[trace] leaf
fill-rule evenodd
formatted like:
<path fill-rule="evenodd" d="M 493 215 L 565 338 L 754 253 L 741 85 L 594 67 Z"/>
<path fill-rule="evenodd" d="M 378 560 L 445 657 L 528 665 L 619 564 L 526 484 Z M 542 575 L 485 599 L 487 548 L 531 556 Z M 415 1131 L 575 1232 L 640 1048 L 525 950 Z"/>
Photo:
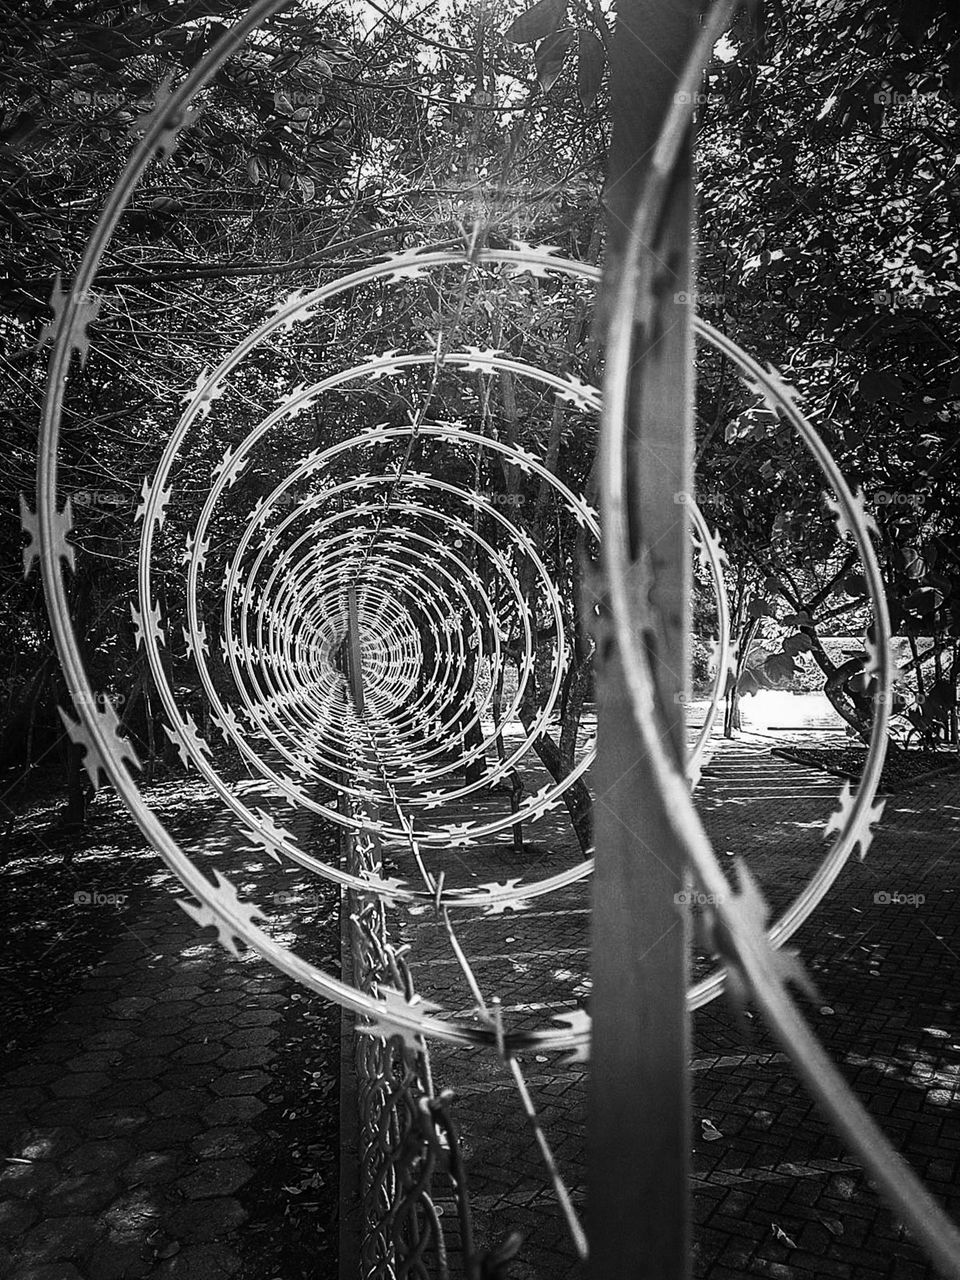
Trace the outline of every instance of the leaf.
<path fill-rule="evenodd" d="M 769 601 L 763 599 L 755 596 L 749 603 L 746 611 L 748 616 L 752 618 L 769 617 L 775 617 L 776 613 Z"/>
<path fill-rule="evenodd" d="M 802 652 L 813 650 L 813 643 L 809 636 L 801 633 L 787 637 L 784 641 L 782 647 L 784 653 L 792 657 Z"/>
<path fill-rule="evenodd" d="M 843 578 L 840 583 L 839 586 L 846 595 L 858 597 L 867 595 L 868 587 L 866 579 L 862 574 L 854 573 Z"/>
<path fill-rule="evenodd" d="M 907 608 L 920 613 L 933 613 L 943 602 L 943 594 L 931 586 L 919 589 L 908 596 L 904 602 Z"/>
<path fill-rule="evenodd" d="M 577 82 L 578 96 L 582 107 L 587 110 L 595 100 L 601 84 L 606 58 L 605 50 L 602 41 L 591 31 L 580 29 L 578 33 L 578 73 Z"/>
<path fill-rule="evenodd" d="M 889 373 L 881 371 L 868 371 L 859 381 L 859 393 L 867 403 L 875 403 L 879 400 L 898 401 L 902 396 L 903 385 L 899 378 Z"/>
<path fill-rule="evenodd" d="M 559 77 L 567 51 L 572 43 L 575 33 L 573 27 L 565 27 L 555 32 L 542 41 L 537 47 L 534 58 L 539 82 L 544 93 L 550 90 Z"/>
<path fill-rule="evenodd" d="M 723 1134 L 713 1123 L 710 1119 L 705 1118 L 701 1120 L 701 1133 L 704 1140 L 709 1142 L 713 1142 L 722 1138 Z"/>
<path fill-rule="evenodd" d="M 520 15 L 510 26 L 503 37 L 514 44 L 531 43 L 541 40 L 557 30 L 566 12 L 566 0 L 538 0 L 537 4 Z"/>
<path fill-rule="evenodd" d="M 796 673 L 796 666 L 790 654 L 776 654 L 766 659 L 763 665 L 765 673 L 773 680 L 777 681 L 792 678 Z"/>

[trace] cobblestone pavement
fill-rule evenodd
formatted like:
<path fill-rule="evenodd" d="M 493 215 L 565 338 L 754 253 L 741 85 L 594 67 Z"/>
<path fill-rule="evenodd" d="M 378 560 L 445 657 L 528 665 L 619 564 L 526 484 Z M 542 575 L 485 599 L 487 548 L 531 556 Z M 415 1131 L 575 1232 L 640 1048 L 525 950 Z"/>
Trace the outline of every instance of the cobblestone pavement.
<path fill-rule="evenodd" d="M 955 780 L 916 787 L 891 798 L 867 861 L 846 867 L 830 895 L 796 937 L 801 951 L 820 988 L 822 1003 L 807 1010 L 818 1033 L 864 1103 L 948 1208 L 960 1220 L 960 1029 L 956 1017 L 960 948 L 956 895 L 960 884 L 960 789 Z M 910 1280 L 934 1275 L 900 1231 L 795 1078 L 788 1061 L 758 1026 L 749 1041 L 722 999 L 693 1016 L 695 1272 L 703 1280 L 840 1276 L 852 1280 Z M 491 1248 L 513 1231 L 523 1232 L 524 1245 L 510 1274 L 520 1280 L 582 1276 L 511 1077 L 492 1055 L 469 1054 L 441 1046 L 431 1052 L 436 1083 L 455 1090 L 480 1248 Z M 717 850 L 743 854 L 776 911 L 790 902 L 821 857 L 825 821 L 835 806 L 837 780 L 770 754 L 770 741 L 749 737 L 719 749 L 705 770 L 699 805 Z M 537 1026 L 588 996 L 588 880 L 512 914 L 457 913 L 457 930 L 486 999 L 499 995 L 509 1027 Z M 522 1062 L 531 1094 L 575 1205 L 584 1210 L 585 1071 L 537 1054 Z M 467 1017 L 473 1003 L 441 926 L 427 910 L 401 916 L 420 993 Z M 552 816 L 524 831 L 537 844 L 521 868 L 526 879 L 550 873 L 578 859 L 565 819 Z M 465 857 L 477 884 L 521 874 L 508 842 L 466 851 L 445 870 L 463 879 Z M 709 969 L 708 957 L 698 957 L 697 972 Z M 922 894 L 922 904 L 897 901 Z"/>
<path fill-rule="evenodd" d="M 128 1276 L 160 1280 L 270 1280 L 275 1272 L 251 1268 L 243 1230 L 250 1217 L 262 1218 L 264 1206 L 255 1204 L 268 1110 L 286 1090 L 302 1099 L 304 1082 L 280 1078 L 278 1035 L 291 984 L 253 953 L 233 961 L 209 930 L 201 931 L 172 900 L 173 877 L 158 875 L 140 910 L 130 914 L 126 939 L 108 953 L 58 1020 L 44 1032 L 22 1065 L 0 1081 L 0 1275 L 11 1280 L 122 1280 Z M 200 850 L 259 903 L 290 884 L 276 864 L 249 850 L 221 824 L 208 833 Z"/>
<path fill-rule="evenodd" d="M 0 1080 L 0 1275 L 16 1280 L 222 1280 L 272 1280 L 284 1272 L 251 1268 L 250 1229 L 264 1134 L 264 1118 L 276 1097 L 300 1097 L 303 1083 L 284 1076 L 278 1038 L 290 986 L 254 956 L 237 964 L 160 890 L 19 1068 Z M 960 1033 L 955 1012 L 960 940 L 956 909 L 960 839 L 960 787 L 942 780 L 892 796 L 867 862 L 850 866 L 796 941 L 820 986 L 823 1004 L 810 1010 L 816 1029 L 864 1102 L 954 1215 L 960 1219 Z M 932 1275 L 841 1147 L 761 1027 L 749 1042 L 721 1001 L 694 1015 L 694 1192 L 697 1280 L 833 1276 L 859 1280 L 907 1280 Z M 514 1280 L 581 1275 L 514 1088 L 495 1058 L 434 1048 L 436 1082 L 456 1090 L 481 1248 L 491 1247 L 515 1229 L 525 1234 Z M 705 770 L 700 803 L 717 849 L 743 853 L 776 907 L 786 904 L 816 862 L 836 785 L 814 771 L 769 755 L 769 743 L 756 738 L 719 751 Z M 500 996 L 509 1025 L 538 1025 L 589 996 L 586 881 L 514 915 L 458 914 L 458 929 L 486 996 Z M 537 1054 L 522 1063 L 538 1111 L 577 1208 L 584 1209 L 585 1072 Z M 467 1017 L 473 1003 L 431 911 L 399 913 L 422 994 Z M 259 862 L 222 831 L 207 841 L 219 867 L 236 878 L 244 895 L 264 904 L 292 878 L 271 862 Z M 579 860 L 564 816 L 528 826 L 524 876 L 548 874 Z M 479 883 L 520 874 L 508 839 L 450 860 L 450 878 Z M 438 1189 L 446 1218 L 454 1206 Z"/>

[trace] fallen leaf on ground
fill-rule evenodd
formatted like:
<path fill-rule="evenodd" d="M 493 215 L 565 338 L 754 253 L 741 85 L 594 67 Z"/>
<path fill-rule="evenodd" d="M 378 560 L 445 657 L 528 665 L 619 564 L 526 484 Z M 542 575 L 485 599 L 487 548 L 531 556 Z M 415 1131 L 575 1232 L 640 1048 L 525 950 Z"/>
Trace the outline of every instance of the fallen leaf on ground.
<path fill-rule="evenodd" d="M 705 1141 L 715 1141 L 723 1137 L 723 1133 L 708 1119 L 701 1120 L 701 1133 Z"/>
<path fill-rule="evenodd" d="M 790 1249 L 796 1249 L 798 1245 L 775 1223 L 771 1223 L 771 1228 L 774 1235 L 777 1240 L 783 1243 Z"/>

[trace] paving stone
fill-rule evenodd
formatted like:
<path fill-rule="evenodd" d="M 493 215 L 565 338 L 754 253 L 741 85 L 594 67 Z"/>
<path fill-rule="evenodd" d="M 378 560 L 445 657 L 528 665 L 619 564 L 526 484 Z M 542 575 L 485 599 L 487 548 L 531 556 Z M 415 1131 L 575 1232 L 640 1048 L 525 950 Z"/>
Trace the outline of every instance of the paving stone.
<path fill-rule="evenodd" d="M 89 1252 L 98 1238 L 104 1231 L 103 1225 L 91 1216 L 74 1215 L 47 1219 L 33 1228 L 23 1237 L 21 1253 L 25 1262 L 51 1262 L 63 1260 L 79 1259 Z"/>
<path fill-rule="evenodd" d="M 255 1008 L 248 1008 L 237 1012 L 233 1020 L 235 1027 L 267 1027 L 280 1020 L 281 1014 L 275 1010 Z"/>
<path fill-rule="evenodd" d="M 87 1272 L 91 1280 L 140 1280 L 150 1274 L 154 1267 L 155 1255 L 153 1248 L 143 1239 L 109 1238 L 96 1245 L 88 1257 Z"/>
<path fill-rule="evenodd" d="M 79 1042 L 85 1040 L 85 1031 L 89 1028 L 90 1020 L 90 1014 L 85 1010 L 67 1008 L 60 1015 L 57 1022 L 56 1034 L 59 1042 L 65 1044 L 71 1041 Z M 76 1044 L 73 1051 L 78 1051 Z"/>
<path fill-rule="evenodd" d="M 83 1280 L 83 1276 L 73 1263 L 61 1261 L 52 1263 L 29 1263 L 18 1267 L 10 1273 L 10 1280 Z"/>
<path fill-rule="evenodd" d="M 241 1266 L 241 1258 L 237 1252 L 223 1244 L 199 1244 L 187 1246 L 174 1257 L 164 1262 L 156 1272 L 156 1280 L 224 1280 L 237 1274 Z"/>
<path fill-rule="evenodd" d="M 31 1061 L 41 1064 L 48 1065 L 64 1064 L 77 1056 L 80 1051 L 75 1044 L 64 1041 L 50 1041 L 45 1039 L 33 1047 L 30 1051 Z"/>
<path fill-rule="evenodd" d="M 136 1039 L 136 1034 L 134 1030 L 123 1027 L 118 1027 L 95 1032 L 86 1037 L 85 1042 L 87 1048 L 92 1051 L 115 1049 L 122 1049 Z"/>
<path fill-rule="evenodd" d="M 190 1024 L 204 1028 L 209 1035 L 227 1034 L 236 1027 L 235 1019 L 238 1015 L 238 1011 L 232 1007 L 212 1007 L 196 1006 L 187 1017 Z"/>
<path fill-rule="evenodd" d="M 250 1046 L 273 1044 L 277 1037 L 277 1031 L 269 1027 L 248 1027 L 233 1032 L 226 1037 L 226 1043 L 231 1046 L 239 1048 Z"/>
<path fill-rule="evenodd" d="M 62 1162 L 64 1168 L 74 1174 L 93 1172 L 107 1172 L 120 1167 L 132 1158 L 135 1149 L 130 1141 L 122 1139 L 105 1139 L 85 1142 L 68 1154 Z"/>
<path fill-rule="evenodd" d="M 174 1211 L 163 1223 L 166 1233 L 178 1239 L 193 1242 L 215 1241 L 228 1235 L 246 1221 L 248 1215 L 237 1199 L 227 1196 L 217 1196 L 216 1198 L 200 1200 L 185 1204 Z"/>
<path fill-rule="evenodd" d="M 273 993 L 258 990 L 250 995 L 251 1001 L 259 1008 L 263 1008 L 281 1010 L 288 1006 L 290 1002 L 289 995 L 286 991 Z"/>
<path fill-rule="evenodd" d="M 171 979 L 164 990 L 159 993 L 157 997 L 160 1002 L 166 1004 L 189 1000 L 208 995 L 205 989 L 191 982 L 177 983 Z"/>
<path fill-rule="evenodd" d="M 47 1100 L 47 1095 L 41 1088 L 20 1088 L 0 1089 L 0 1114 L 9 1114 L 27 1112 L 33 1107 Z"/>
<path fill-rule="evenodd" d="M 17 1114 L 0 1115 L 0 1149 L 13 1151 L 20 1140 L 24 1130 L 25 1121 L 23 1117 Z"/>
<path fill-rule="evenodd" d="M 119 1082 L 124 1082 L 155 1079 L 168 1069 L 168 1063 L 165 1057 L 145 1054 L 134 1059 L 126 1061 L 112 1073 L 113 1079 Z"/>
<path fill-rule="evenodd" d="M 149 1011 L 155 1009 L 157 1003 L 148 997 L 128 996 L 113 1002 L 109 1007 L 113 1016 L 122 1019 L 140 1019 Z"/>
<path fill-rule="evenodd" d="M 228 989 L 208 992 L 198 996 L 196 1003 L 203 1007 L 221 1007 L 238 1003 L 244 998 L 240 989 Z"/>
<path fill-rule="evenodd" d="M 254 1095 L 271 1083 L 272 1077 L 261 1071 L 241 1071 L 237 1072 L 229 1072 L 212 1081 L 211 1087 L 218 1095 L 227 1096 Z"/>
<path fill-rule="evenodd" d="M 258 976 L 252 977 L 239 978 L 238 983 L 252 996 L 256 996 L 266 993 L 277 993 L 295 989 L 300 990 L 299 986 L 283 975 L 279 975 L 272 971 L 268 971 Z M 226 985 L 225 981 L 222 985 Z"/>
<path fill-rule="evenodd" d="M 32 1119 L 32 1127 L 59 1127 L 81 1129 L 83 1123 L 93 1112 L 93 1103 L 89 1097 L 48 1100 L 39 1107 L 27 1109 L 26 1115 Z"/>
<path fill-rule="evenodd" d="M 137 1142 L 145 1148 L 160 1150 L 175 1146 L 182 1146 L 187 1143 L 202 1131 L 201 1118 L 193 1116 L 177 1116 L 153 1120 L 137 1133 Z"/>
<path fill-rule="evenodd" d="M 158 1038 L 167 1039 L 173 1037 L 183 1039 L 187 1031 L 193 1024 L 187 1021 L 184 1017 L 178 1016 L 174 1017 L 158 1017 L 151 1019 L 151 1029 Z"/>
<path fill-rule="evenodd" d="M 270 1066 L 276 1059 L 277 1055 L 276 1047 L 272 1044 L 247 1046 L 241 1049 L 235 1048 L 228 1048 L 218 1060 L 217 1064 L 218 1070 L 225 1072 Z"/>
<path fill-rule="evenodd" d="M 51 1092 L 62 1098 L 75 1097 L 88 1097 L 105 1089 L 110 1085 L 110 1078 L 104 1073 L 98 1072 L 69 1074 L 56 1081 L 51 1087 Z"/>
<path fill-rule="evenodd" d="M 160 1211 L 157 1205 L 156 1194 L 150 1187 L 132 1187 L 112 1203 L 101 1216 L 108 1230 L 109 1238 L 114 1242 L 133 1242 L 140 1243 L 155 1232 L 159 1223 Z"/>
<path fill-rule="evenodd" d="M 129 1185 L 155 1186 L 164 1184 L 172 1180 L 176 1175 L 181 1162 L 181 1154 L 175 1146 L 164 1150 L 151 1150 L 143 1151 L 124 1167 L 120 1174 L 121 1181 Z"/>
<path fill-rule="evenodd" d="M 185 1024 L 177 1033 L 184 1044 L 197 1043 L 215 1043 L 225 1046 L 226 1037 L 232 1030 L 230 1022 L 223 1023 L 217 1028 L 212 1028 L 202 1017 Z"/>
<path fill-rule="evenodd" d="M 149 1118 L 145 1109 L 131 1107 L 117 1109 L 99 1110 L 84 1120 L 80 1126 L 86 1138 L 102 1138 L 123 1137 L 137 1132 Z M 111 1093 L 110 1102 L 114 1100 Z"/>
<path fill-rule="evenodd" d="M 232 990 L 245 991 L 251 979 L 232 966 L 217 975 L 217 989 L 222 990 Z"/>
<path fill-rule="evenodd" d="M 164 1090 L 148 1102 L 147 1107 L 155 1116 L 188 1116 L 200 1113 L 210 1102 L 210 1094 L 201 1089 L 176 1088 Z"/>
<path fill-rule="evenodd" d="M 161 1024 L 178 1023 L 186 1021 L 189 1015 L 195 1012 L 198 1006 L 193 1000 L 171 1000 L 157 1005 L 157 1012 L 156 1023 Z"/>
<path fill-rule="evenodd" d="M 66 1022 L 62 1039 L 41 1044 L 33 1058 L 48 1070 L 31 1078 L 24 1067 L 4 1083 L 30 1092 L 68 1075 L 106 1074 L 110 1083 L 102 1093 L 56 1102 L 45 1087 L 31 1104 L 34 1126 L 77 1128 L 86 1138 L 134 1135 L 134 1152 L 122 1167 L 125 1180 L 138 1166 L 155 1185 L 138 1185 L 105 1206 L 101 1218 L 108 1232 L 70 1280 L 216 1280 L 239 1271 L 239 1260 L 223 1237 L 239 1228 L 243 1209 L 235 1195 L 218 1191 L 171 1206 L 163 1181 L 178 1158 L 187 1158 L 178 1179 L 208 1177 L 211 1166 L 231 1164 L 257 1145 L 262 1100 L 233 1090 L 239 1075 L 270 1076 L 279 1041 L 277 1017 L 294 987 L 259 961 L 231 965 L 216 944 L 197 946 L 195 931 L 163 925 L 145 931 L 150 948 L 169 953 L 163 963 L 147 969 L 150 952 L 132 943 L 107 966 L 117 983 L 93 982 Z M 725 1139 L 697 1152 L 696 1216 L 719 1228 L 697 1240 L 696 1280 L 775 1279 L 789 1266 L 794 1280 L 913 1280 L 918 1254 L 877 1205 L 857 1168 L 837 1172 L 844 1152 L 785 1063 L 763 1038 L 749 1045 L 720 1002 L 695 1015 L 696 1054 L 707 1064 L 695 1073 L 697 1114 L 713 1117 Z M 858 921 L 835 913 L 844 895 L 867 915 L 870 897 L 856 896 L 857 877 L 840 878 L 803 944 L 835 1016 L 815 1018 L 817 1031 L 916 1165 L 946 1191 L 960 1147 L 952 1057 L 921 1027 L 944 1025 L 940 992 L 947 960 L 924 963 L 927 932 L 885 917 L 883 976 L 869 983 L 868 955 L 842 957 Z M 527 1231 L 516 1280 L 572 1280 L 579 1272 L 509 1080 L 502 1085 L 496 1064 L 438 1046 L 434 1064 L 439 1084 L 466 1085 L 456 1106 L 478 1203 L 478 1239 L 488 1248 L 513 1224 Z M 555 956 L 556 948 L 587 946 L 587 917 L 555 915 L 558 904 L 579 909 L 584 893 L 579 888 L 526 920 L 477 918 L 470 924 L 473 953 L 494 957 L 477 965 L 480 982 L 519 1008 L 510 1025 L 537 1027 L 554 1008 L 568 1007 L 587 957 Z M 726 807 L 731 841 L 787 903 L 809 872 L 832 799 L 813 797 Z M 553 1056 L 539 1064 L 531 1054 L 525 1061 L 534 1101 L 581 1208 L 585 1073 L 561 1073 Z M 456 1009 L 464 1003 L 456 966 L 431 967 L 426 928 L 450 958 L 443 929 L 427 915 L 408 920 L 421 993 Z M 146 1102 L 202 1083 L 222 1082 L 204 1094 L 203 1114 L 148 1118 Z M 38 1162 L 7 1211 L 29 1231 L 39 1226 L 45 1161 Z M 893 800 L 871 851 L 871 871 L 890 853 L 921 867 L 924 854 L 912 831 L 898 842 L 887 833 Z M 907 1084 L 845 1058 L 848 1051 L 912 1065 L 921 1043 L 927 1066 Z M 161 1063 L 162 1081 L 135 1101 L 114 1091 L 145 1083 L 137 1063 Z M 57 1185 L 108 1183 L 115 1170 L 66 1177 L 59 1159 L 51 1169 Z M 153 1244 L 177 1222 L 184 1247 L 166 1260 L 154 1257 Z M 137 1078 L 118 1084 L 117 1061 L 97 1058 L 123 1048 Z M 781 1222 L 801 1248 L 787 1252 L 770 1237 L 769 1221 Z M 104 1107 L 137 1116 L 128 1129 L 98 1120 Z M 502 940 L 509 934 L 530 957 L 513 969 Z M 472 863 L 490 881 L 512 875 L 501 855 L 496 870 Z M 843 1236 L 826 1238 L 821 1218 L 842 1218 Z M 108 996 L 129 1015 L 119 1026 L 97 1031 L 115 1012 Z M 946 907 L 930 926 L 949 940 Z M 935 873 L 958 879 L 952 860 L 942 860 Z M 522 1008 L 530 999 L 547 1001 L 547 1014 Z M 836 1178 L 852 1180 L 848 1199 L 839 1197 Z M 769 1125 L 754 1123 L 762 1111 L 773 1117 Z M 701 799 L 711 819 L 707 781 Z M 13 1137 L 29 1126 L 20 1115 Z M 829 943 L 830 929 L 847 939 Z M 822 1176 L 809 1165 L 826 1161 Z"/>
<path fill-rule="evenodd" d="M 68 1061 L 65 1065 L 67 1070 L 81 1073 L 102 1071 L 109 1072 L 122 1060 L 122 1050 L 118 1049 L 106 1049 L 79 1054 Z"/>
<path fill-rule="evenodd" d="M 39 1216 L 39 1210 L 35 1204 L 25 1200 L 11 1198 L 0 1200 L 0 1239 L 9 1240 L 19 1237 L 36 1222 Z"/>
<path fill-rule="evenodd" d="M 198 1158 L 219 1158 L 242 1155 L 255 1147 L 261 1142 L 261 1138 L 254 1129 L 241 1125 L 234 1125 L 209 1129 L 193 1138 L 189 1146 Z"/>
<path fill-rule="evenodd" d="M 80 1135 L 77 1130 L 61 1126 L 44 1127 L 34 1126 L 21 1133 L 15 1154 L 21 1158 L 29 1160 L 53 1160 L 79 1145 Z"/>
<path fill-rule="evenodd" d="M 199 1199 L 216 1196 L 228 1196 L 246 1183 L 253 1176 L 254 1170 L 245 1160 L 237 1158 L 215 1160 L 205 1160 L 196 1169 L 180 1179 L 178 1185 L 184 1195 L 191 1199 Z"/>
<path fill-rule="evenodd" d="M 200 1065 L 213 1062 L 224 1057 L 226 1051 L 222 1043 L 199 1043 L 185 1044 L 177 1054 L 177 1061 L 186 1065 Z"/>
<path fill-rule="evenodd" d="M 44 1213 L 48 1216 L 97 1213 L 114 1199 L 118 1185 L 114 1178 L 99 1173 L 87 1173 L 64 1179 L 51 1188 L 44 1202 Z"/>
<path fill-rule="evenodd" d="M 170 1034 L 160 1035 L 153 1033 L 140 1039 L 136 1046 L 136 1055 L 145 1057 L 151 1060 L 172 1054 L 179 1056 L 183 1049 L 184 1042 L 181 1034 Z"/>
<path fill-rule="evenodd" d="M 119 1107 L 126 1107 L 139 1108 L 143 1107 L 160 1092 L 160 1086 L 152 1080 L 136 1080 L 119 1084 L 111 1089 L 111 1102 Z"/>
<path fill-rule="evenodd" d="M 0 1166 L 0 1198 L 15 1197 L 22 1199 L 32 1200 L 48 1191 L 59 1179 L 58 1168 L 50 1161 L 33 1161 L 27 1162 L 13 1161 Z"/>
<path fill-rule="evenodd" d="M 163 1083 L 169 1087 L 195 1088 L 200 1087 L 205 1087 L 218 1077 L 220 1071 L 220 1067 L 214 1067 L 207 1063 L 188 1065 L 184 1064 L 179 1059 L 174 1063 L 166 1063 L 163 1079 Z"/>
<path fill-rule="evenodd" d="M 60 1065 L 53 1063 L 34 1063 L 14 1070 L 8 1073 L 5 1078 L 5 1084 L 14 1087 L 37 1087 L 47 1085 L 60 1078 L 63 1073 Z"/>
<path fill-rule="evenodd" d="M 206 1124 L 213 1126 L 241 1123 L 251 1120 L 265 1110 L 265 1105 L 256 1098 L 246 1095 L 235 1097 L 222 1097 L 204 1110 L 201 1117 Z"/>

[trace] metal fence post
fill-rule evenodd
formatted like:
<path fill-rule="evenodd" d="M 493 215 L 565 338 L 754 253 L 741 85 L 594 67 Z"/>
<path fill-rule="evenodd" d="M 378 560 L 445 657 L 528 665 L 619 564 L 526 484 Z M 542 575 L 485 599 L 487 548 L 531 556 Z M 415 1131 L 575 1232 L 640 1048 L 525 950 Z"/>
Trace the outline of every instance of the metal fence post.
<path fill-rule="evenodd" d="M 593 1033 L 588 1148 L 588 1227 L 592 1275 L 598 1280 L 685 1280 L 689 1275 L 689 1035 L 687 1010 L 688 930 L 675 897 L 683 886 L 682 858 L 670 832 L 632 717 L 616 645 L 598 658 L 599 745 L 596 792 L 596 866 L 593 919 Z M 668 749 L 682 757 L 689 604 L 689 539 L 683 495 L 691 491 L 693 351 L 686 297 L 690 294 L 692 189 L 688 146 L 685 169 L 673 188 L 657 257 L 661 271 L 659 325 L 653 334 L 637 335 L 628 410 L 630 519 L 635 548 L 648 551 L 652 601 L 664 623 L 653 660 L 657 686 L 669 723 Z M 696 7 L 688 0 L 620 0 L 611 51 L 613 135 L 606 201 L 609 217 L 607 299 L 615 288 L 628 230 L 643 184 L 645 167 L 696 32 Z"/>

